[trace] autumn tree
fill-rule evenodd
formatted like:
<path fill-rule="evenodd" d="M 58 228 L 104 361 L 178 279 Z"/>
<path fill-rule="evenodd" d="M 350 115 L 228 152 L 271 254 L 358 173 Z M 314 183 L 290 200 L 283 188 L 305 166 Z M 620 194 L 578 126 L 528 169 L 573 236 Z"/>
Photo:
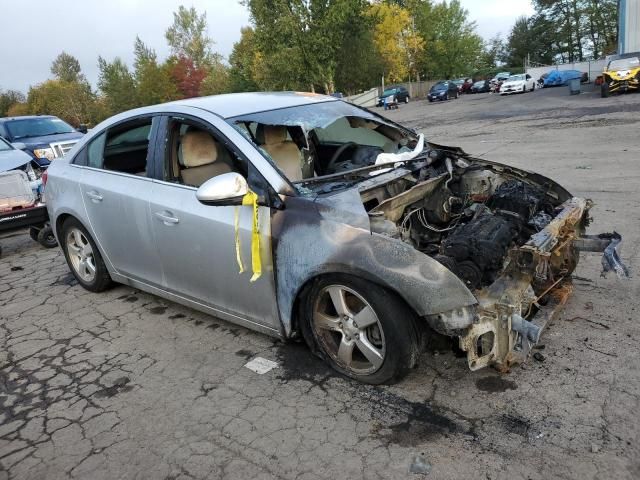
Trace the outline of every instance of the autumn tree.
<path fill-rule="evenodd" d="M 96 112 L 94 108 L 95 97 L 88 83 L 76 81 L 64 81 L 56 79 L 52 79 L 30 88 L 27 99 L 28 112 L 32 114 L 48 114 L 57 116 L 74 125 L 95 123 Z"/>
<path fill-rule="evenodd" d="M 0 117 L 8 116 L 10 110 L 14 105 L 19 104 L 26 102 L 26 98 L 21 92 L 14 90 L 8 90 L 4 91 L 0 90 Z"/>
<path fill-rule="evenodd" d="M 377 51 L 383 62 L 385 77 L 393 82 L 405 80 L 415 69 L 418 58 L 423 52 L 425 43 L 423 38 L 418 34 L 414 27 L 414 23 L 409 11 L 396 4 L 390 3 L 373 3 L 369 10 L 369 15 L 375 19 L 375 23 L 373 37 Z"/>

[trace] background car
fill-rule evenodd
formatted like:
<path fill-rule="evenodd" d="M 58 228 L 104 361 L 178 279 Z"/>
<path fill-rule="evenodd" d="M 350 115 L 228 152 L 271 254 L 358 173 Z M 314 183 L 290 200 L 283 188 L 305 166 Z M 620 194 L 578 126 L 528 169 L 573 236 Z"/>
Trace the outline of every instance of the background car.
<path fill-rule="evenodd" d="M 608 63 L 604 70 L 603 77 L 603 82 L 601 86 L 601 97 L 607 97 L 612 93 L 622 93 L 636 91 L 640 90 L 640 57 L 638 53 L 615 57 Z"/>
<path fill-rule="evenodd" d="M 475 82 L 472 86 L 469 93 L 484 93 L 489 92 L 491 91 L 491 87 L 490 80 L 482 80 Z"/>
<path fill-rule="evenodd" d="M 528 91 L 533 92 L 536 87 L 536 82 L 531 75 L 527 74 L 520 74 L 511 76 L 505 81 L 501 84 L 500 89 L 500 95 L 505 95 L 513 93 L 524 93 Z"/>
<path fill-rule="evenodd" d="M 6 117 L 0 119 L 0 136 L 29 154 L 40 166 L 45 167 L 55 158 L 63 157 L 83 135 L 82 131 L 77 130 L 59 118 L 49 115 Z"/>
<path fill-rule="evenodd" d="M 42 181 L 38 167 L 32 165 L 33 161 L 29 155 L 15 148 L 0 137 L 0 233 L 8 232 L 28 228 L 31 238 L 47 248 L 52 248 L 58 245 L 48 222 L 48 215 L 43 199 Z"/>
<path fill-rule="evenodd" d="M 437 100 L 442 101 L 450 99 L 456 99 L 459 97 L 459 93 L 457 85 L 451 81 L 441 81 L 433 85 L 427 95 L 427 99 L 431 102 Z"/>
<path fill-rule="evenodd" d="M 387 97 L 394 96 L 397 103 L 409 103 L 410 97 L 408 90 L 402 86 L 391 86 L 384 90 L 383 94 L 378 98 L 377 106 L 380 107 L 384 105 L 384 99 Z"/>

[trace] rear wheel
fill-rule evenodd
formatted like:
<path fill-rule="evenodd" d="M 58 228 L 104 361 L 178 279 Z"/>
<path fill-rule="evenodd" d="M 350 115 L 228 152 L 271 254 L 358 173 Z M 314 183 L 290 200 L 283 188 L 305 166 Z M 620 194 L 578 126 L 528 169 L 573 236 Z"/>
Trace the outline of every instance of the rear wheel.
<path fill-rule="evenodd" d="M 113 284 L 105 264 L 99 252 L 95 243 L 85 228 L 74 218 L 70 218 L 63 223 L 61 236 L 62 248 L 67 262 L 73 274 L 80 284 L 86 289 L 95 292 L 103 291 Z"/>
<path fill-rule="evenodd" d="M 39 229 L 38 229 L 34 227 L 30 227 L 29 232 L 30 237 L 32 240 L 37 242 L 38 240 Z"/>
<path fill-rule="evenodd" d="M 415 364 L 418 352 L 418 339 L 413 312 L 397 296 L 378 285 L 357 277 L 336 274 L 326 276 L 316 281 L 307 292 L 303 301 L 301 329 L 306 342 L 314 352 L 340 373 L 366 383 L 379 384 L 399 379 Z"/>

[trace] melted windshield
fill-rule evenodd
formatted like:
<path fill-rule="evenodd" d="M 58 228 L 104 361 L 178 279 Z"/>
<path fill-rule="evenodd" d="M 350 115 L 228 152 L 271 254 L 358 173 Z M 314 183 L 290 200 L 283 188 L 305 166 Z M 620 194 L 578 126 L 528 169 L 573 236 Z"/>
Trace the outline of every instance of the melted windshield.
<path fill-rule="evenodd" d="M 374 113 L 343 101 L 331 101 L 244 115 L 227 120 L 250 139 L 264 156 L 269 159 L 301 191 L 307 191 L 309 184 L 323 181 L 323 177 L 355 171 L 367 167 L 372 169 L 393 167 L 394 162 L 411 155 L 418 155 L 413 150 L 421 149 L 418 135 Z M 371 173 L 369 169 L 364 175 L 366 179 Z"/>
<path fill-rule="evenodd" d="M 24 138 L 45 136 L 75 132 L 73 128 L 61 119 L 48 117 L 41 117 L 37 118 L 18 119 L 9 121 L 5 123 L 7 129 L 13 140 Z"/>

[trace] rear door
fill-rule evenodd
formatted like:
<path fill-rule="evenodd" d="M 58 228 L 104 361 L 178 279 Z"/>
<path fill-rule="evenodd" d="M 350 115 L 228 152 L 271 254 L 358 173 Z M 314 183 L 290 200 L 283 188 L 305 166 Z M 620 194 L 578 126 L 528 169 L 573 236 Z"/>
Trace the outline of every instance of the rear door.
<path fill-rule="evenodd" d="M 86 147 L 86 158 L 80 182 L 83 201 L 93 236 L 104 254 L 119 274 L 152 285 L 160 285 L 162 281 L 162 267 L 155 245 L 149 206 L 153 180 L 148 173 L 153 171 L 153 144 L 160 116 L 142 116 L 111 127 L 92 140 Z"/>

